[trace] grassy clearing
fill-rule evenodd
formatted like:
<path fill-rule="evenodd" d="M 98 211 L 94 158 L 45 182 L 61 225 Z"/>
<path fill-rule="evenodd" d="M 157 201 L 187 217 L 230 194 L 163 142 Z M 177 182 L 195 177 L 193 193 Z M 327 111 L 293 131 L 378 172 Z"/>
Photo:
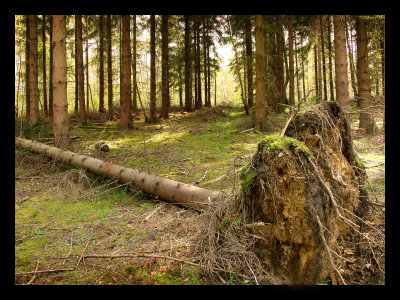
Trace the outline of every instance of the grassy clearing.
<path fill-rule="evenodd" d="M 190 210 L 164 203 L 139 191 L 104 178 L 99 178 L 83 170 L 74 169 L 62 163 L 55 163 L 41 156 L 16 148 L 15 153 L 15 273 L 43 270 L 75 268 L 71 271 L 37 274 L 31 284 L 199 284 L 212 283 L 194 266 L 168 259 L 143 257 L 105 258 L 89 258 L 82 260 L 76 265 L 81 255 L 117 255 L 137 253 L 145 253 L 171 257 L 188 261 L 193 261 L 193 246 L 196 240 L 198 214 Z M 157 124 L 146 124 L 141 120 L 135 120 L 135 130 L 119 131 L 117 121 L 110 121 L 83 126 L 70 124 L 71 136 L 77 135 L 80 139 L 74 140 L 74 151 L 124 166 L 187 183 L 199 181 L 198 185 L 210 189 L 225 191 L 229 195 L 236 195 L 241 187 L 240 172 L 233 172 L 248 164 L 258 145 L 266 136 L 279 134 L 286 120 L 286 115 L 270 113 L 268 133 L 264 134 L 254 130 L 240 133 L 253 127 L 251 119 L 240 107 L 203 108 L 192 113 L 173 112 L 169 120 L 162 120 Z M 378 136 L 373 140 L 361 135 L 354 138 L 355 149 L 364 158 L 370 178 L 371 190 L 380 202 L 384 203 L 384 193 L 385 180 L 384 165 L 368 168 L 385 160 L 382 137 Z M 23 130 L 23 124 L 16 124 L 16 136 L 25 131 L 27 137 L 37 136 L 50 137 L 48 128 L 44 122 L 34 133 Z M 103 141 L 110 145 L 110 152 L 99 152 L 94 145 L 99 141 Z M 32 279 L 33 274 L 16 276 L 16 284 L 26 284 Z"/>

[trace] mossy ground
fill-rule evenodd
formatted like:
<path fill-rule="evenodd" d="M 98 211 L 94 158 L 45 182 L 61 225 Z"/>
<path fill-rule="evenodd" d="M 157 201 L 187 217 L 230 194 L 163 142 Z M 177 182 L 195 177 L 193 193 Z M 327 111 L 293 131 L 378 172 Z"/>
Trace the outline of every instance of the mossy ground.
<path fill-rule="evenodd" d="M 15 273 L 34 271 L 37 265 L 39 270 L 69 268 L 75 266 L 82 253 L 115 255 L 138 252 L 169 256 L 189 261 L 192 257 L 193 233 L 197 231 L 192 222 L 199 216 L 196 212 L 162 202 L 130 187 L 122 186 L 110 180 L 97 177 L 83 170 L 79 171 L 63 163 L 54 163 L 45 157 L 15 148 Z M 239 133 L 252 127 L 251 116 L 246 116 L 240 107 L 204 108 L 192 113 L 173 112 L 168 120 L 161 120 L 156 124 L 147 124 L 141 119 L 135 120 L 133 130 L 118 130 L 118 121 L 109 121 L 81 126 L 70 122 L 70 136 L 80 136 L 74 142 L 74 151 L 124 166 L 187 183 L 192 183 L 200 179 L 198 185 L 210 189 L 223 191 L 230 195 L 239 193 L 241 188 L 240 174 L 232 171 L 248 165 L 260 142 L 270 135 L 278 135 L 287 119 L 285 114 L 270 114 L 268 133 L 263 133 L 253 130 L 243 133 Z M 32 284 L 210 284 L 197 267 L 166 259 L 137 258 L 88 258 L 81 262 L 75 270 L 56 273 L 37 274 Z M 371 147 L 371 140 L 362 136 L 354 141 L 356 150 L 364 157 L 376 161 L 384 161 L 384 148 L 373 151 L 364 148 Z M 366 170 L 372 172 L 371 185 L 379 199 L 384 203 L 384 165 Z M 110 152 L 99 152 L 94 146 L 100 140 L 109 144 Z M 44 123 L 32 136 L 50 137 Z M 15 276 L 16 284 L 26 284 L 33 275 Z M 16 135 L 23 132 L 21 124 L 16 124 Z M 225 174 L 222 179 L 211 182 Z"/>

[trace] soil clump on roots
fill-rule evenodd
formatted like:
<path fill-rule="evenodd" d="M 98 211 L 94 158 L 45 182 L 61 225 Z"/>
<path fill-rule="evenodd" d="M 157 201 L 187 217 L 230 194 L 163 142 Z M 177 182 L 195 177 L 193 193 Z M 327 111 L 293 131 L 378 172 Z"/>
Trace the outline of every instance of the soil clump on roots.
<path fill-rule="evenodd" d="M 354 154 L 349 122 L 341 108 L 335 102 L 325 102 L 299 114 L 293 118 L 286 131 L 286 136 L 270 136 L 259 143 L 257 152 L 251 163 L 242 173 L 243 189 L 246 204 L 251 212 L 247 224 L 254 234 L 261 237 L 255 244 L 255 252 L 268 272 L 294 284 L 317 284 L 336 271 L 336 276 L 342 279 L 333 262 L 331 251 L 337 239 L 348 234 L 351 228 L 359 231 L 361 218 L 367 211 L 367 194 L 364 188 L 365 172 L 362 165 L 358 161 Z"/>

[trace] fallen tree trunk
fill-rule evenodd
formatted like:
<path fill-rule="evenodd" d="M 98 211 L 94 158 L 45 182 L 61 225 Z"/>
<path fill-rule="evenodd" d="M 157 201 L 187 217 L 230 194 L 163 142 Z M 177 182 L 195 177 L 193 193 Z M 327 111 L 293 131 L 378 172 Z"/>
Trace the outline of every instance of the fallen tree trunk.
<path fill-rule="evenodd" d="M 149 174 L 128 168 L 87 156 L 47 145 L 38 142 L 17 137 L 15 140 L 15 145 L 37 153 L 44 154 L 54 159 L 58 159 L 77 167 L 85 168 L 94 174 L 120 180 L 123 183 L 131 183 L 136 187 L 151 195 L 156 196 L 165 201 L 177 204 L 194 209 L 199 211 L 203 210 L 207 210 L 216 202 L 222 198 L 222 193 L 202 188 Z"/>

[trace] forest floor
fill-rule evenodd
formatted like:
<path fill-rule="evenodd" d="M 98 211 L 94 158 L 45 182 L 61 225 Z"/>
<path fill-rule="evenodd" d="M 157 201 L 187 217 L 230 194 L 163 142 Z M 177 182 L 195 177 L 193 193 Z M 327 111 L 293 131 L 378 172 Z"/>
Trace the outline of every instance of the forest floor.
<path fill-rule="evenodd" d="M 15 148 L 15 283 L 44 285 L 51 284 L 98 284 L 102 285 L 149 284 L 255 284 L 253 280 L 239 280 L 231 276 L 226 276 L 217 281 L 211 279 L 195 264 L 187 263 L 195 261 L 193 249 L 196 242 L 201 215 L 194 211 L 161 201 L 129 186 L 107 179 L 98 177 L 90 173 L 27 151 Z M 71 117 L 70 135 L 80 137 L 73 140 L 74 151 L 127 167 L 213 190 L 223 191 L 233 197 L 240 193 L 240 169 L 249 163 L 259 143 L 267 135 L 280 133 L 288 115 L 270 113 L 267 133 L 250 130 L 253 121 L 238 107 L 219 106 L 211 108 L 203 108 L 192 113 L 172 112 L 168 120 L 163 120 L 156 124 L 148 124 L 139 118 L 135 118 L 135 128 L 131 130 L 118 130 L 118 121 L 107 121 L 98 114 L 92 114 L 87 126 L 78 125 Z M 367 221 L 385 231 L 385 145 L 383 132 L 370 138 L 358 130 L 353 130 L 354 148 L 365 162 L 368 179 L 368 189 L 371 201 L 375 203 Z M 367 255 L 358 255 L 355 245 L 346 245 L 343 275 L 350 284 L 384 284 L 384 263 L 385 253 L 376 249 Z M 48 124 L 44 121 L 31 132 L 23 131 L 23 124 L 16 122 L 15 133 L 30 138 L 34 136 L 44 143 L 52 141 Z M 110 152 L 99 151 L 95 145 L 100 141 L 108 143 Z M 382 127 L 382 119 L 377 119 L 378 126 Z M 352 128 L 357 128 L 356 119 Z M 331 281 L 321 284 L 335 284 Z"/>

